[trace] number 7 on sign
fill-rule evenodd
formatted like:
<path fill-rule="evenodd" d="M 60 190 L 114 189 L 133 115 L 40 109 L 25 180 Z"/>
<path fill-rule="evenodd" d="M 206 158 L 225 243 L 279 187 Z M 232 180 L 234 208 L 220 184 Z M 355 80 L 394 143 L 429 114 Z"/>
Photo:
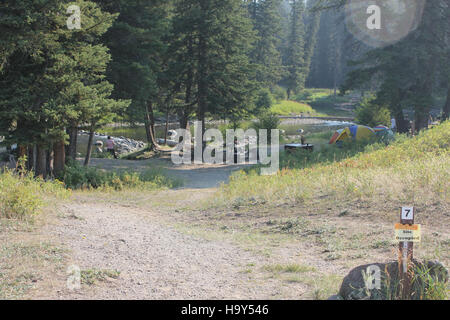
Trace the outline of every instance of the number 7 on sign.
<path fill-rule="evenodd" d="M 402 207 L 401 219 L 404 220 L 413 220 L 414 216 L 414 212 L 413 207 Z"/>

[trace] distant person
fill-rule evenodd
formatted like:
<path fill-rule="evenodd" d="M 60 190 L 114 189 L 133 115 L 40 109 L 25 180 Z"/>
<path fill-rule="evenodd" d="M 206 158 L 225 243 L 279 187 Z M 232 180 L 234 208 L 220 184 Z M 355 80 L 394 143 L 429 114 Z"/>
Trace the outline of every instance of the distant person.
<path fill-rule="evenodd" d="M 111 153 L 114 157 L 114 159 L 116 159 L 118 158 L 115 151 L 115 144 L 113 140 L 109 135 L 106 142 L 106 144 L 107 152 Z"/>
<path fill-rule="evenodd" d="M 391 118 L 391 129 L 394 133 L 395 132 L 397 127 L 396 123 L 396 119 L 395 118 Z"/>

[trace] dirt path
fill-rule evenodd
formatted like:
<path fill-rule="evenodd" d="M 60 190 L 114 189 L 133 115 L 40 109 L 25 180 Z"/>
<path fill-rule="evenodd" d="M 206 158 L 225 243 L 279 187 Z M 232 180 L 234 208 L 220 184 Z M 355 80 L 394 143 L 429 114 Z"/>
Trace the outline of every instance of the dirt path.
<path fill-rule="evenodd" d="M 189 165 L 173 165 L 167 155 L 166 157 L 156 159 L 136 161 L 128 160 L 98 159 L 92 159 L 91 164 L 92 166 L 108 170 L 123 170 L 142 171 L 153 168 L 163 168 L 168 175 L 183 180 L 184 183 L 183 188 L 187 189 L 191 188 L 196 189 L 205 189 L 217 187 L 221 182 L 227 182 L 229 177 L 232 172 L 243 168 L 249 165 L 197 165 L 193 164 Z"/>
<path fill-rule="evenodd" d="M 300 283 L 280 284 L 279 280 L 259 274 L 245 272 L 249 265 L 261 269 L 266 261 L 260 256 L 244 250 L 224 241 L 210 241 L 181 233 L 169 225 L 159 222 L 162 213 L 135 207 L 99 203 L 92 199 L 74 201 L 64 206 L 56 223 L 47 226 L 44 232 L 60 242 L 68 251 L 70 256 L 68 265 L 77 265 L 82 271 L 95 270 L 120 271 L 118 279 L 108 278 L 108 281 L 98 281 L 94 286 L 83 285 L 80 290 L 68 290 L 65 284 L 67 275 L 61 273 L 51 284 L 47 283 L 36 288 L 32 294 L 31 298 L 58 299 L 277 299 L 281 298 L 296 299 L 306 291 L 306 286 Z M 171 196 L 192 198 L 193 188 L 200 189 L 195 194 L 198 200 L 208 196 L 212 188 L 227 180 L 230 173 L 239 168 L 235 166 L 222 166 L 210 168 L 200 167 L 196 168 L 184 166 L 170 169 L 172 174 L 187 181 L 185 188 L 170 191 Z M 128 166 L 132 163 L 106 160 L 94 164 L 109 168 L 116 166 Z M 144 168 L 149 164 L 144 162 L 132 162 L 136 170 Z"/>

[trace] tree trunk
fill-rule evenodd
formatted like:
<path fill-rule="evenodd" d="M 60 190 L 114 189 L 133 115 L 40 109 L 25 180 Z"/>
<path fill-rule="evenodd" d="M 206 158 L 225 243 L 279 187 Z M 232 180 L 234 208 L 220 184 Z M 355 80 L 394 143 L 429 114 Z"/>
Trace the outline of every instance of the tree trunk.
<path fill-rule="evenodd" d="M 408 128 L 409 126 L 404 118 L 404 116 L 402 110 L 400 110 L 396 112 L 395 117 L 397 129 L 398 134 L 399 133 L 406 133 L 408 132 Z"/>
<path fill-rule="evenodd" d="M 167 144 L 168 127 L 169 121 L 169 109 L 167 106 L 166 114 L 166 118 L 165 129 L 164 144 Z"/>
<path fill-rule="evenodd" d="M 187 129 L 188 127 L 188 118 L 185 112 L 180 112 L 179 115 L 180 121 L 179 119 L 180 124 L 180 128 L 183 129 Z"/>
<path fill-rule="evenodd" d="M 54 175 L 54 155 L 53 148 L 52 146 L 49 148 L 51 149 L 46 151 L 46 165 L 47 175 L 53 177 Z"/>
<path fill-rule="evenodd" d="M 150 149 L 152 149 L 151 142 L 150 128 L 150 124 L 147 120 L 145 121 L 144 122 L 146 135 L 147 141 L 150 146 Z"/>
<path fill-rule="evenodd" d="M 198 109 L 197 114 L 198 120 L 204 124 L 205 118 L 205 114 L 208 108 L 208 94 L 209 90 L 208 81 L 208 75 L 209 71 L 208 64 L 208 47 L 207 43 L 208 31 L 206 30 L 201 30 L 199 37 L 198 44 L 198 76 L 197 80 L 198 94 Z M 204 150 L 206 145 L 203 139 L 205 128 L 203 124 L 202 128 L 201 137 L 195 137 L 203 142 L 202 145 L 202 151 Z M 201 2 L 202 10 L 206 2 Z"/>
<path fill-rule="evenodd" d="M 19 158 L 15 159 L 15 165 L 17 170 L 18 168 L 20 171 L 27 170 L 27 162 L 24 163 L 24 166 L 20 166 L 20 168 L 19 168 L 19 164 L 24 162 L 19 162 L 19 159 L 26 157 L 27 159 L 28 155 L 28 147 L 24 145 L 19 145 L 18 148 L 18 157 Z"/>
<path fill-rule="evenodd" d="M 88 166 L 90 162 L 92 149 L 94 133 L 94 130 L 92 126 L 89 133 L 88 145 L 87 146 L 87 151 L 84 163 L 84 166 Z"/>
<path fill-rule="evenodd" d="M 27 159 L 27 169 L 28 171 L 32 171 L 34 167 L 34 150 L 33 146 L 29 146 L 28 148 Z"/>
<path fill-rule="evenodd" d="M 54 155 L 54 174 L 57 176 L 64 171 L 65 161 L 66 156 L 65 151 L 65 145 L 63 140 L 56 142 L 53 147 Z"/>
<path fill-rule="evenodd" d="M 67 129 L 67 132 L 69 136 L 69 144 L 66 150 L 66 157 L 67 161 L 69 159 L 76 160 L 77 152 L 77 144 L 78 130 L 78 126 L 76 125 Z"/>
<path fill-rule="evenodd" d="M 45 148 L 43 146 L 39 145 L 37 147 L 37 155 L 36 160 L 35 175 L 37 176 L 41 176 L 42 178 L 46 178 L 47 176 L 47 163 L 46 158 L 47 153 Z"/>
<path fill-rule="evenodd" d="M 443 112 L 442 121 L 448 120 L 450 117 L 450 82 L 448 86 L 448 87 L 446 103 L 443 109 Z"/>
<path fill-rule="evenodd" d="M 33 165 L 32 165 L 34 169 L 35 171 L 37 167 L 38 148 L 36 144 L 35 143 L 33 146 Z"/>
<path fill-rule="evenodd" d="M 191 107 L 192 89 L 194 78 L 193 71 L 193 67 L 189 66 L 187 71 L 187 75 L 185 83 L 185 102 L 186 106 L 178 112 L 180 125 L 180 128 L 187 130 L 189 125 L 189 117 L 191 113 L 192 105 Z M 193 45 L 193 41 L 192 37 L 189 37 L 188 42 L 188 56 L 194 56 Z"/>
<path fill-rule="evenodd" d="M 151 101 L 149 101 L 146 106 L 146 123 L 148 123 L 148 131 L 147 136 L 151 139 L 148 141 L 151 146 L 150 147 L 151 151 L 159 145 L 156 143 L 155 132 L 155 122 L 154 115 L 153 106 Z"/>
<path fill-rule="evenodd" d="M 416 131 L 420 131 L 424 129 L 428 128 L 429 111 L 429 107 L 424 110 L 416 111 L 415 114 L 415 129 Z M 412 132 L 413 135 L 416 133 Z"/>
<path fill-rule="evenodd" d="M 19 145 L 18 149 L 19 147 L 18 158 L 19 158 L 23 157 L 27 155 L 27 147 L 23 145 Z"/>

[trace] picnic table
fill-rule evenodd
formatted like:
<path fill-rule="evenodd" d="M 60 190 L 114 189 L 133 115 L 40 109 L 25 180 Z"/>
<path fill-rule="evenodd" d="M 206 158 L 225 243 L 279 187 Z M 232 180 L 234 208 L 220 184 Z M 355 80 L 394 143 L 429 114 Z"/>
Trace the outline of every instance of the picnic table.
<path fill-rule="evenodd" d="M 284 146 L 284 150 L 287 152 L 293 152 L 297 150 L 302 149 L 310 151 L 313 151 L 314 147 L 312 144 L 308 144 L 308 143 L 306 144 L 287 144 Z"/>

